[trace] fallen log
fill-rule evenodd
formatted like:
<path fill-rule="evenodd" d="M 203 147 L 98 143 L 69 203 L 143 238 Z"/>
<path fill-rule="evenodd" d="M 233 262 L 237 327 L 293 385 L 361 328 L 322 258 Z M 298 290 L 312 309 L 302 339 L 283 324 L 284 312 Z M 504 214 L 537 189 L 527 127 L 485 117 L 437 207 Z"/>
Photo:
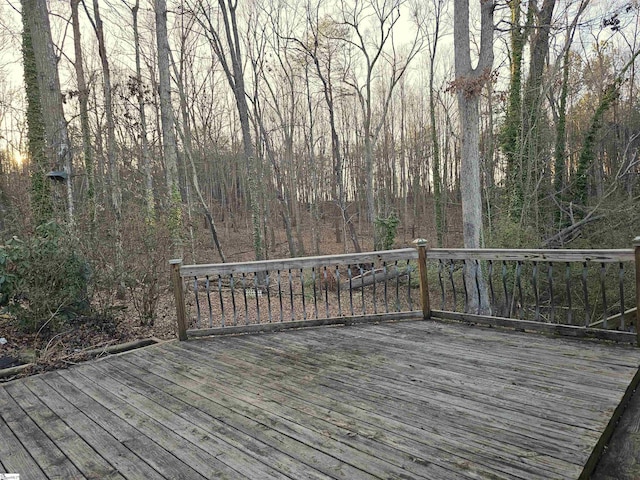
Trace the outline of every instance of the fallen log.
<path fill-rule="evenodd" d="M 396 268 L 397 269 L 391 270 L 377 269 L 352 278 L 350 282 L 349 280 L 341 282 L 340 286 L 341 290 L 347 290 L 350 288 L 353 290 L 363 288 L 374 284 L 375 283 L 387 281 L 389 280 L 408 276 L 410 272 L 406 268 L 401 270 Z"/>

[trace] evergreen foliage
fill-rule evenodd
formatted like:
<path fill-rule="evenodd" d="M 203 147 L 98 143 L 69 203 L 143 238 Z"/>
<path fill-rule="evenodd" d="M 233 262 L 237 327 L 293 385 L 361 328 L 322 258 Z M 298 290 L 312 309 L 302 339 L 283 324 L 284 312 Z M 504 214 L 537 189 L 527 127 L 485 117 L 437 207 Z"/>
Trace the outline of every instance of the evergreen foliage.
<path fill-rule="evenodd" d="M 77 252 L 73 242 L 62 227 L 54 222 L 47 222 L 37 227 L 34 236 L 24 240 L 14 237 L 0 248 L 0 306 L 5 307 L 11 315 L 15 316 L 20 327 L 27 332 L 35 332 L 46 326 L 54 331 L 63 323 L 77 316 L 88 312 L 89 302 L 87 292 L 90 270 L 87 263 Z"/>

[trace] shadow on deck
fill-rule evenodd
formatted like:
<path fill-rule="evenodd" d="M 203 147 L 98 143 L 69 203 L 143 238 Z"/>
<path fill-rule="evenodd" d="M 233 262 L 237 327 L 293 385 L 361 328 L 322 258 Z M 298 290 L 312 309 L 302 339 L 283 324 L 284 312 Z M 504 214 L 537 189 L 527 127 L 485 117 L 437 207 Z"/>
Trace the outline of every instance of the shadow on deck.
<path fill-rule="evenodd" d="M 575 479 L 588 474 L 584 468 L 638 371 L 640 350 L 635 348 L 429 321 L 406 322 L 303 329 L 277 333 L 171 342 L 0 385 L 0 468 L 31 480 L 42 478 L 226 478 L 359 479 L 363 478 L 502 479 Z"/>

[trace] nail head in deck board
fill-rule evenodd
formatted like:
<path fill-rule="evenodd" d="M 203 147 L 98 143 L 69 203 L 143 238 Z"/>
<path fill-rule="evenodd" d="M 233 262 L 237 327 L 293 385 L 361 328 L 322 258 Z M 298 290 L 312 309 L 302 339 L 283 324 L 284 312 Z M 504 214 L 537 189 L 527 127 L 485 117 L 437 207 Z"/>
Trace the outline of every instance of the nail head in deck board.
<path fill-rule="evenodd" d="M 228 459 L 237 462 L 262 462 L 293 479 L 302 476 L 285 472 L 285 467 L 322 468 L 315 477 L 368 478 L 400 471 L 411 459 L 429 463 L 406 466 L 404 477 L 457 478 L 576 478 L 598 440 L 624 392 L 625 377 L 632 378 L 640 361 L 640 350 L 623 347 L 474 327 L 461 324 L 423 321 L 295 330 L 280 333 L 171 342 L 143 351 L 133 352 L 25 381 L 53 411 L 55 401 L 67 401 L 106 431 L 113 427 L 115 440 L 141 457 L 146 449 L 154 452 L 155 459 L 144 459 L 168 479 L 207 458 L 194 443 L 197 435 L 186 430 L 189 420 L 199 435 L 211 434 L 239 449 L 247 435 L 255 438 L 246 448 L 265 448 L 248 457 Z M 170 422 L 167 429 L 140 410 L 147 408 L 162 414 L 161 420 Z M 588 419 L 588 399 L 600 413 Z M 523 374 L 522 385 L 510 385 L 509 379 Z M 47 387 L 54 387 L 60 398 L 46 395 Z M 271 451 L 284 465 L 264 458 Z M 537 395 L 549 394 L 549 402 L 538 401 Z M 555 424 L 558 432 L 542 443 Z M 570 378 L 571 368 L 586 370 Z M 582 397 L 576 398 L 581 383 L 585 383 Z M 378 462 L 368 463 L 378 450 Z M 542 418 L 539 433 L 533 427 Z M 537 403 L 536 415 L 527 418 Z M 215 427 L 215 421 L 224 423 L 223 428 Z M 257 464 L 246 468 L 266 469 Z M 54 410 L 63 419 L 66 412 Z"/>

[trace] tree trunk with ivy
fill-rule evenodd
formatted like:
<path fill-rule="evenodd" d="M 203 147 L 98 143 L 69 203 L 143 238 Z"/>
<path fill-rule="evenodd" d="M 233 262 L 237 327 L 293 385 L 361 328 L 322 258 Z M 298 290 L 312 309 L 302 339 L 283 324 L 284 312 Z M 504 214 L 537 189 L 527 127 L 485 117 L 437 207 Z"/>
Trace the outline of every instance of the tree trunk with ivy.
<path fill-rule="evenodd" d="M 510 53 L 511 63 L 510 68 L 509 91 L 505 121 L 500 135 L 501 148 L 507 160 L 506 177 L 507 190 L 509 197 L 508 201 L 509 215 L 514 221 L 520 221 L 524 199 L 523 184 L 523 161 L 521 147 L 522 123 L 522 65 L 525 40 L 525 29 L 520 25 L 521 19 L 521 0 L 514 0 L 509 3 L 511 21 L 510 42 L 511 46 Z"/>
<path fill-rule="evenodd" d="M 26 16 L 23 16 L 23 33 L 22 42 L 24 77 L 27 103 L 26 116 L 28 131 L 27 139 L 30 162 L 31 196 L 31 208 L 35 226 L 45 223 L 53 218 L 53 206 L 51 196 L 50 181 L 46 178 L 46 174 L 49 170 L 49 164 L 45 150 L 45 142 L 44 123 L 38 85 L 35 58 L 31 37 L 27 23 Z M 25 9 L 29 1 L 23 1 L 23 9 Z"/>
<path fill-rule="evenodd" d="M 25 29 L 28 34 L 31 48 L 33 63 L 29 60 L 28 70 L 29 82 L 33 83 L 33 74 L 36 79 L 43 128 L 44 140 L 42 147 L 48 160 L 48 165 L 40 164 L 33 175 L 41 175 L 42 167 L 54 170 L 63 170 L 66 175 L 65 183 L 67 195 L 67 211 L 69 224 L 73 226 L 74 216 L 74 211 L 72 181 L 72 155 L 66 122 L 63 111 L 61 90 L 57 65 L 57 57 L 52 39 L 46 0 L 23 0 L 23 12 L 28 12 L 28 16 L 23 14 Z M 47 189 L 43 183 L 49 180 L 43 177 L 42 182 L 37 178 L 35 187 L 38 191 L 35 195 L 38 201 L 44 202 Z M 38 215 L 45 214 L 39 220 L 46 219 L 48 208 L 44 203 L 35 208 L 44 207 Z M 35 95 L 35 90 L 30 86 L 28 94 L 31 102 Z M 39 149 L 39 139 L 36 138 L 35 150 Z M 36 131 L 35 136 L 40 134 Z M 36 113 L 35 108 L 32 113 Z M 36 126 L 36 130 L 41 127 Z"/>

